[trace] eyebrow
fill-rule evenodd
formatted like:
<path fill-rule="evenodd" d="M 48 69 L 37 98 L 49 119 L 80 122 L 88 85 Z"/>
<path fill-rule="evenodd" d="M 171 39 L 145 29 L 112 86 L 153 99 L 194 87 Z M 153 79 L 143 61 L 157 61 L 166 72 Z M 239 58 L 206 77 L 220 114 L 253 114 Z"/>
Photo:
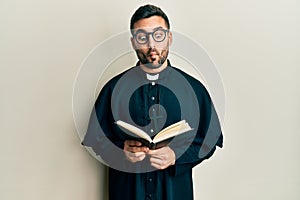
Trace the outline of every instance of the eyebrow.
<path fill-rule="evenodd" d="M 161 26 L 158 27 L 156 27 L 152 30 L 155 31 L 161 29 L 166 29 Z M 146 30 L 142 29 L 137 29 L 136 32 L 141 31 L 143 31 L 148 32 Z"/>

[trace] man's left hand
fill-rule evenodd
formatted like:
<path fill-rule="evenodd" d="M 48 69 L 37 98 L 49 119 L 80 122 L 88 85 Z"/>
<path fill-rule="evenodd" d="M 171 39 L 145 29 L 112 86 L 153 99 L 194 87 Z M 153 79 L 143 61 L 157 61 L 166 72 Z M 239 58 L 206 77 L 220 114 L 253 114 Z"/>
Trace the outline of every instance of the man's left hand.
<path fill-rule="evenodd" d="M 150 161 L 152 166 L 158 169 L 165 169 L 171 165 L 174 165 L 175 163 L 176 157 L 174 152 L 170 147 L 166 146 L 155 150 L 150 150 L 146 153 L 150 156 Z"/>

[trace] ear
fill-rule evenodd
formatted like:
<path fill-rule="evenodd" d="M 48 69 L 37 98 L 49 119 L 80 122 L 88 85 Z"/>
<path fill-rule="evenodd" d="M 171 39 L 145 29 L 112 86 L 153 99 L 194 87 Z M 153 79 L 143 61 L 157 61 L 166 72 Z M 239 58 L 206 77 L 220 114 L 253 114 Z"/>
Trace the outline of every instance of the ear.
<path fill-rule="evenodd" d="M 132 36 L 130 39 L 131 40 L 131 44 L 133 49 L 136 50 L 136 47 L 135 40 Z"/>
<path fill-rule="evenodd" d="M 169 46 L 173 45 L 172 44 L 173 38 L 172 33 L 173 32 L 169 31 Z"/>

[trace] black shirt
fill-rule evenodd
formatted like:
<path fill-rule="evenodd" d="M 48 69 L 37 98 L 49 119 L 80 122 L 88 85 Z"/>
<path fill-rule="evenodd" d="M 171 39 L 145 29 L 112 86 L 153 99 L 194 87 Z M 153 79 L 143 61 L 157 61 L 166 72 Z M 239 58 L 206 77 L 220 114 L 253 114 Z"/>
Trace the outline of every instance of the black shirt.
<path fill-rule="evenodd" d="M 193 200 L 192 168 L 204 160 L 209 158 L 214 152 L 217 146 L 222 147 L 223 138 L 217 114 L 211 101 L 209 94 L 201 82 L 182 71 L 177 68 L 173 67 L 168 62 L 169 66 L 160 73 L 157 80 L 149 80 L 146 74 L 138 65 L 112 78 L 102 89 L 97 99 L 93 110 L 91 116 L 88 130 L 82 143 L 87 146 L 92 147 L 96 154 L 100 156 L 109 166 L 109 200 L 115 200 L 127 199 L 134 200 L 152 199 L 161 200 Z M 136 163 L 131 163 L 125 157 L 123 150 L 124 141 L 129 138 L 114 122 L 120 120 L 130 123 L 143 129 L 152 137 L 160 130 L 165 127 L 181 120 L 185 119 L 194 130 L 182 136 L 178 136 L 173 139 L 169 145 L 176 155 L 176 164 L 163 170 L 157 170 L 150 166 L 149 158 L 147 156 L 143 161 Z"/>

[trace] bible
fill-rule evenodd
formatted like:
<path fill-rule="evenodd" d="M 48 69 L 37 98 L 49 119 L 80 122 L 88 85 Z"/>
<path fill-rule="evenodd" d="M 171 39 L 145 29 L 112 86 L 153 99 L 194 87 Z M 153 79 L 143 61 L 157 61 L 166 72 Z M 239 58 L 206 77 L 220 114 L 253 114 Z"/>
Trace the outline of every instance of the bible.
<path fill-rule="evenodd" d="M 115 122 L 120 128 L 122 130 L 126 133 L 131 136 L 135 139 L 139 141 L 145 146 L 152 150 L 160 148 L 169 144 L 172 139 L 176 136 L 187 132 L 191 130 L 193 130 L 185 120 L 182 120 L 167 127 L 163 129 L 155 135 L 153 139 L 144 131 L 132 125 L 127 123 L 120 120 L 119 120 Z"/>

